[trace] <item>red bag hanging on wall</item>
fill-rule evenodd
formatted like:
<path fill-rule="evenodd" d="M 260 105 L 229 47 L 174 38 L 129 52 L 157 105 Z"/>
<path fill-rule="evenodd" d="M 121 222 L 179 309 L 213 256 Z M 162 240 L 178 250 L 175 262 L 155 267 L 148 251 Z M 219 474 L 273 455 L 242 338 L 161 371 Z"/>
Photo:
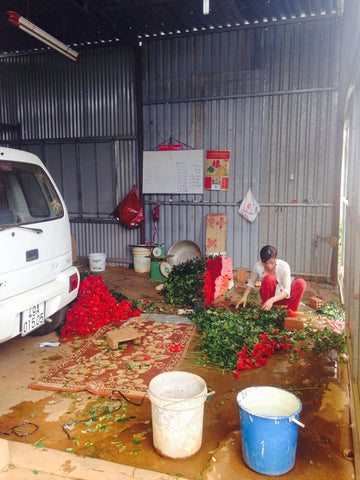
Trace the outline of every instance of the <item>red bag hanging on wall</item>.
<path fill-rule="evenodd" d="M 140 201 L 138 192 L 134 184 L 130 191 L 118 205 L 111 215 L 116 218 L 124 225 L 130 228 L 137 228 L 144 219 L 144 216 Z"/>

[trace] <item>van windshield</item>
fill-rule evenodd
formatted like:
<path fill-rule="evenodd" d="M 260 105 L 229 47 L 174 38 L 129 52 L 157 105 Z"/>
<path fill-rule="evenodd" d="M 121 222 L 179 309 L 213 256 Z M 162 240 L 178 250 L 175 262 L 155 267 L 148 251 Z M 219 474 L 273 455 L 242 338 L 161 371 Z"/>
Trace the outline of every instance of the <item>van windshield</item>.
<path fill-rule="evenodd" d="M 0 161 L 0 225 L 20 225 L 41 222 L 62 217 L 64 214 L 64 208 L 51 181 L 45 172 L 40 166 L 25 163 L 6 161 Z"/>

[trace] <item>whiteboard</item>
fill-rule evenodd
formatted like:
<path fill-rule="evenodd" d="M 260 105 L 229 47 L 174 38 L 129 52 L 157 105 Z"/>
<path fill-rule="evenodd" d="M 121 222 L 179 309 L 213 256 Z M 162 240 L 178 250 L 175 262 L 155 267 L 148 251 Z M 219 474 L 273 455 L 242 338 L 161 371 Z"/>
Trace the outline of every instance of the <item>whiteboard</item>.
<path fill-rule="evenodd" d="M 203 150 L 179 150 L 177 151 L 147 151 L 143 152 L 143 193 L 152 194 L 158 193 L 163 194 L 203 194 L 204 175 L 203 156 Z"/>

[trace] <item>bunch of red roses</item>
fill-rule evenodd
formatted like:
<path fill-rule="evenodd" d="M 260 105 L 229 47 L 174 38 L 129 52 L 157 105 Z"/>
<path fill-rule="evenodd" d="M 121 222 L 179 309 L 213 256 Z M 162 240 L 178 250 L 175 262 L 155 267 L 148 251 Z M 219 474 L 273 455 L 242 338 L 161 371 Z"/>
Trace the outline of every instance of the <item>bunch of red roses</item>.
<path fill-rule="evenodd" d="M 211 274 L 209 270 L 207 270 L 204 275 L 204 290 L 205 306 L 209 306 L 213 301 L 215 297 L 215 293 Z"/>
<path fill-rule="evenodd" d="M 227 259 L 219 255 L 206 260 L 206 271 L 204 277 L 204 290 L 205 306 L 211 305 L 215 298 L 224 294 L 229 287 L 230 281 L 232 278 L 232 263 L 230 259 Z"/>
<path fill-rule="evenodd" d="M 238 360 L 236 368 L 233 372 L 234 376 L 238 379 L 239 372 L 247 369 L 250 370 L 267 364 L 269 358 L 271 358 L 273 354 L 280 350 L 286 350 L 292 347 L 289 336 L 283 335 L 278 338 L 278 331 L 274 329 L 272 338 L 266 333 L 261 333 L 259 342 L 255 344 L 250 354 L 248 347 L 243 347 L 241 352 L 237 352 Z"/>
<path fill-rule="evenodd" d="M 65 326 L 60 331 L 61 336 L 69 338 L 74 335 L 84 335 L 96 331 L 103 326 L 111 322 L 118 322 L 127 320 L 131 317 L 135 317 L 140 315 L 142 311 L 133 307 L 132 301 L 123 300 L 117 303 L 116 297 L 112 296 L 108 287 L 104 284 L 103 277 L 99 276 L 90 275 L 81 281 L 77 301 L 67 313 Z"/>
<path fill-rule="evenodd" d="M 221 256 L 216 257 L 207 259 L 206 262 L 206 269 L 204 277 L 204 288 L 205 306 L 209 306 L 213 301 L 215 297 L 215 279 L 221 275 Z"/>

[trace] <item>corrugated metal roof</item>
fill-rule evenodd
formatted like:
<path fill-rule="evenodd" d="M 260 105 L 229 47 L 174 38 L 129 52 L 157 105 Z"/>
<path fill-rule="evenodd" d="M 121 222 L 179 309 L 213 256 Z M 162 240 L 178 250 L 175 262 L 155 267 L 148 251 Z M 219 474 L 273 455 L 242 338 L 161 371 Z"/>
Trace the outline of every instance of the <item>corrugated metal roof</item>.
<path fill-rule="evenodd" d="M 283 22 L 295 22 L 310 18 L 322 18 L 342 14 L 344 0 L 210 0 L 210 13 L 203 15 L 203 0 L 0 0 L 0 53 L 14 52 L 45 48 L 42 43 L 8 23 L 7 10 L 15 11 L 58 39 L 69 45 L 78 47 L 117 42 L 135 44 L 154 38 L 220 31 L 227 29 L 260 26 Z"/>

